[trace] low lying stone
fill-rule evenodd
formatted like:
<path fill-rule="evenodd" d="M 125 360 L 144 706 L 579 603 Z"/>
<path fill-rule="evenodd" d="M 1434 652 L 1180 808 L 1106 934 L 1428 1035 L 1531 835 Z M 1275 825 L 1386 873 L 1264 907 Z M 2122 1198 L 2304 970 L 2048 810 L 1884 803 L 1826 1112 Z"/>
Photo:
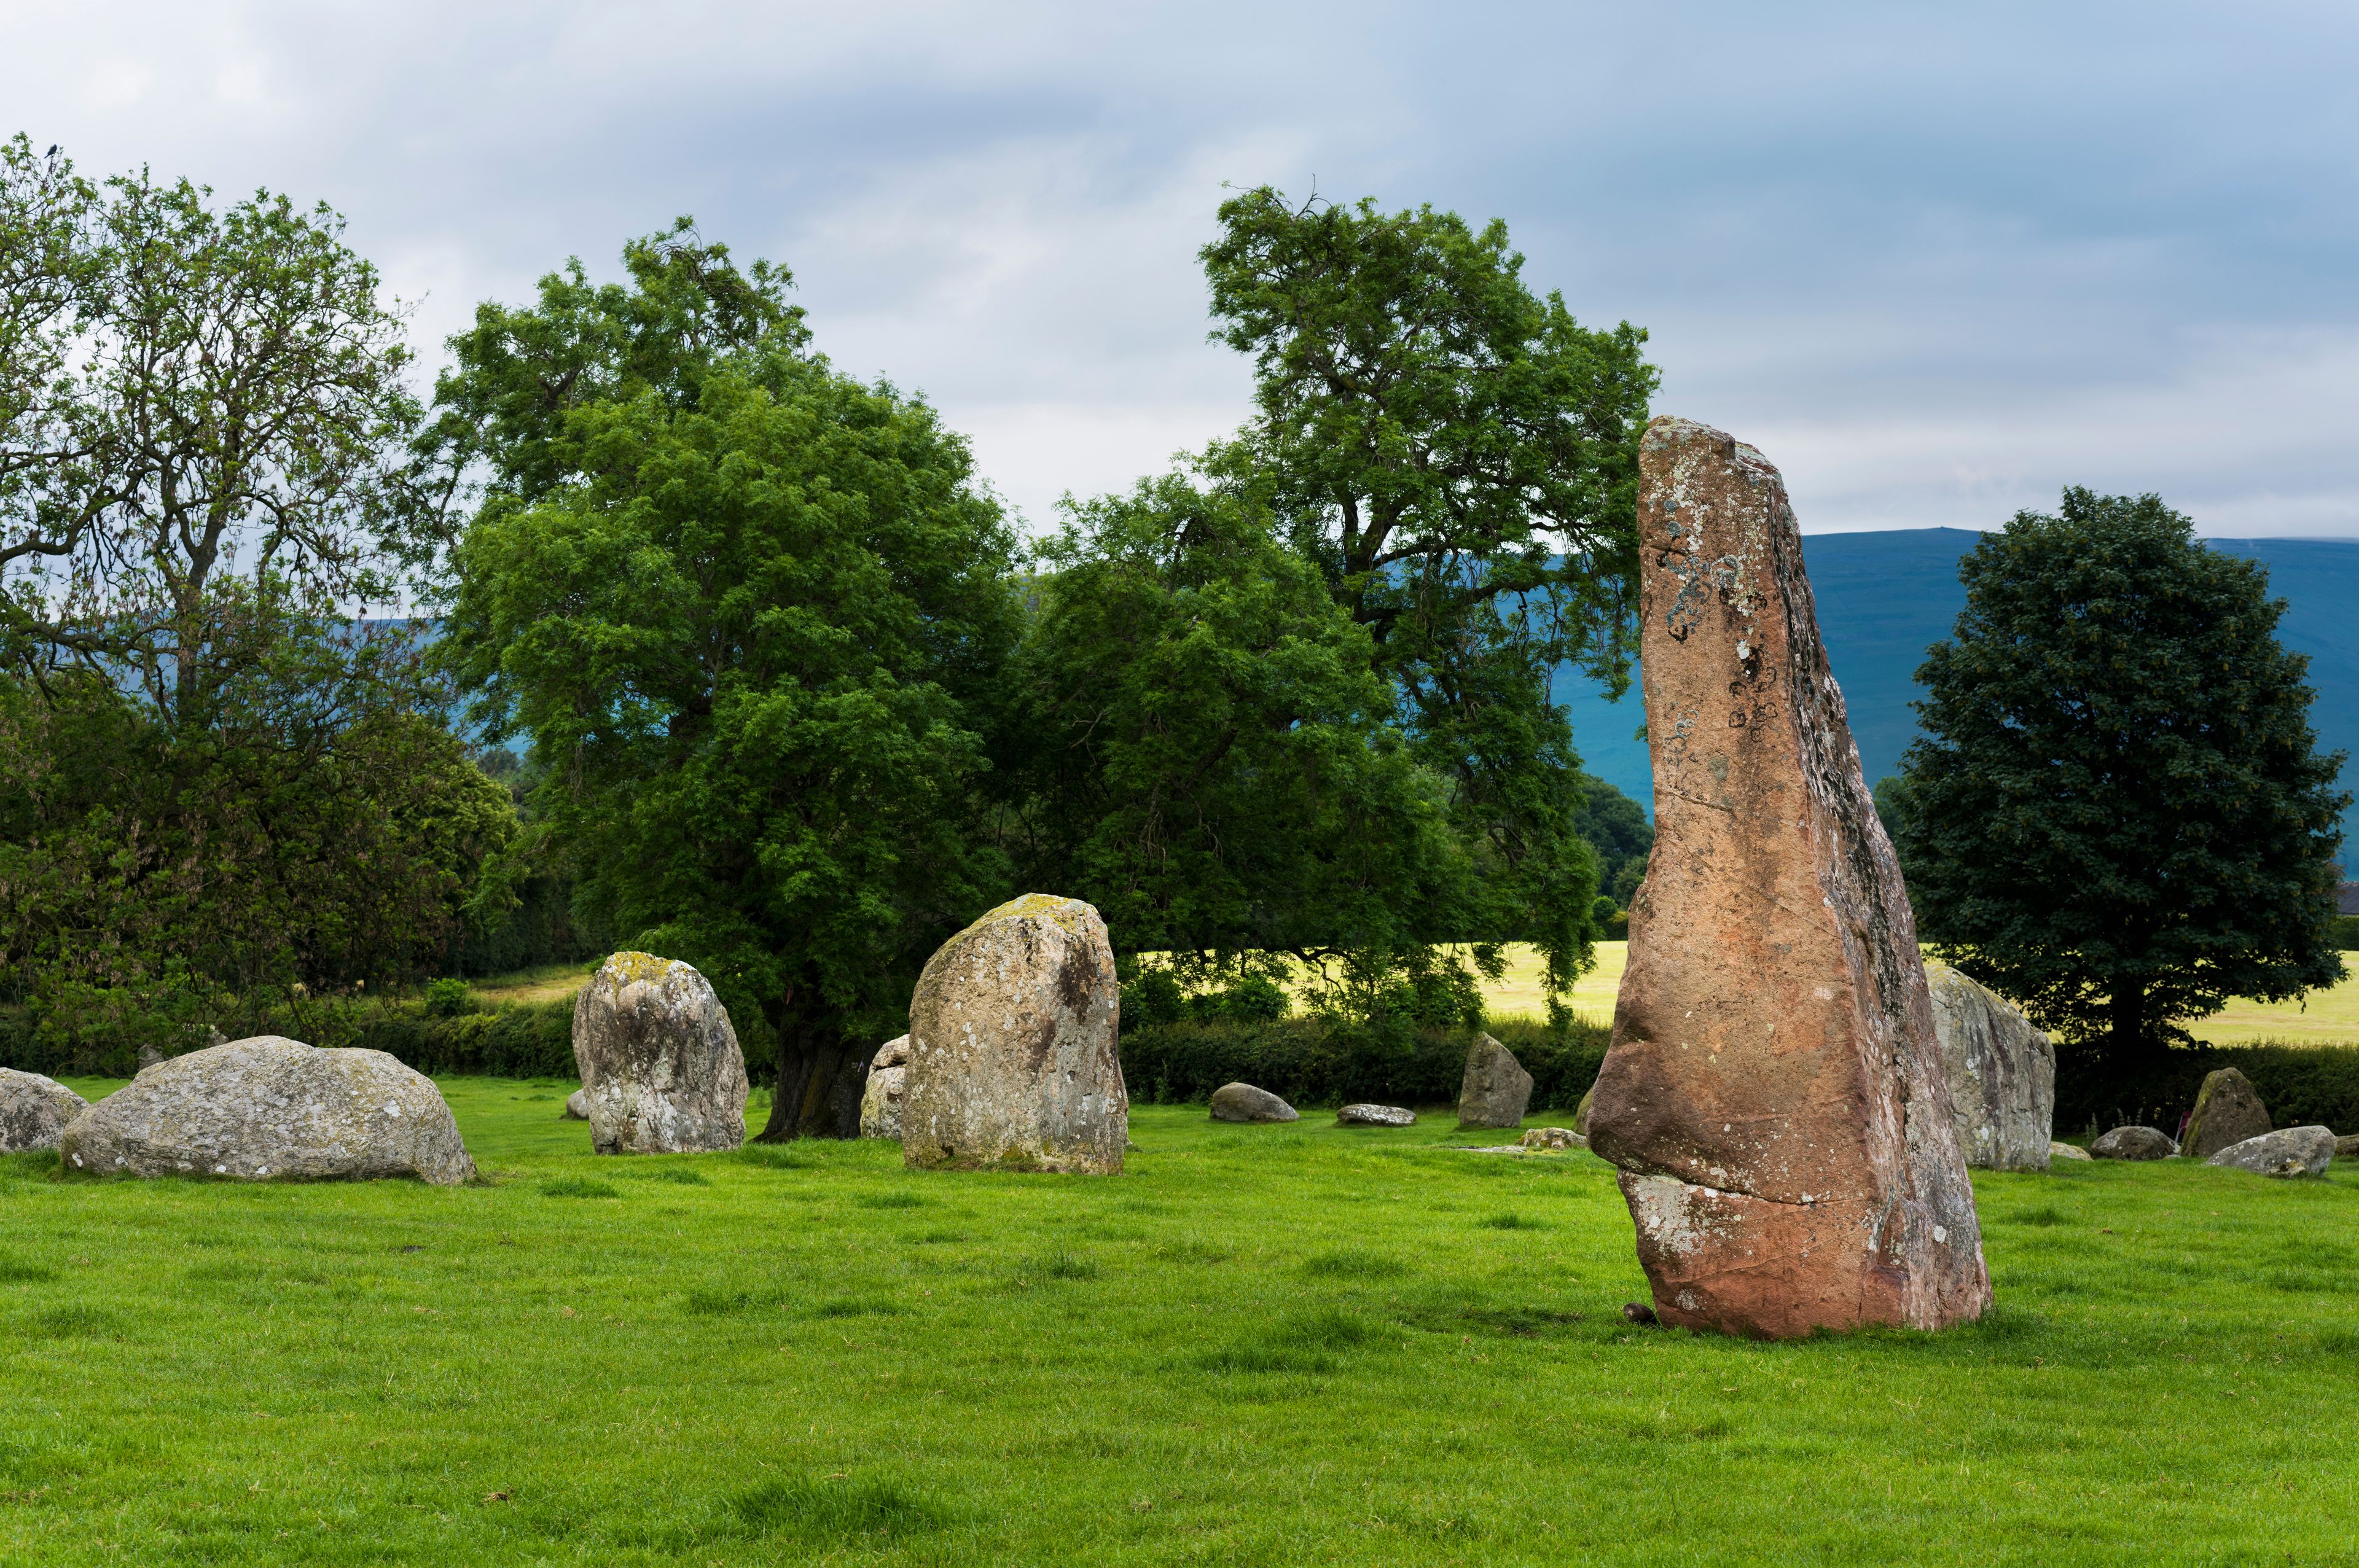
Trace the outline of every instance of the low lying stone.
<path fill-rule="evenodd" d="M 578 1089 L 567 1097 L 561 1119 L 586 1121 L 590 1119 L 586 1090 Z"/>
<path fill-rule="evenodd" d="M 2335 1154 L 2337 1140 L 2330 1129 L 2314 1125 L 2276 1130 L 2245 1140 L 2215 1152 L 2205 1162 L 2209 1165 L 2237 1169 L 2275 1177 L 2317 1176 L 2323 1174 Z"/>
<path fill-rule="evenodd" d="M 1565 1128 L 1547 1127 L 1527 1130 L 1521 1141 L 1521 1147 L 1533 1150 L 1568 1150 L 1587 1148 L 1587 1140 L 1575 1131 Z"/>
<path fill-rule="evenodd" d="M 1372 1104 L 1352 1104 L 1341 1108 L 1337 1114 L 1337 1124 L 1347 1126 L 1404 1127 L 1413 1125 L 1417 1120 L 1417 1115 L 1408 1108 Z"/>
<path fill-rule="evenodd" d="M 2093 1158 L 2108 1160 L 2149 1161 L 2169 1158 L 2179 1152 L 2176 1141 L 2157 1129 L 2140 1126 L 2126 1126 L 2114 1129 L 2093 1140 L 2088 1152 Z"/>
<path fill-rule="evenodd" d="M 0 1153 L 39 1151 L 57 1148 L 65 1127 L 89 1108 L 82 1097 L 52 1079 L 38 1074 L 0 1068 Z"/>
<path fill-rule="evenodd" d="M 2060 1141 L 2051 1141 L 2049 1152 L 2051 1161 L 2058 1159 L 2085 1162 L 2092 1160 L 2091 1152 L 2076 1146 Z"/>
<path fill-rule="evenodd" d="M 1230 1083 L 1214 1091 L 1210 1103 L 1211 1119 L 1234 1123 L 1278 1123 L 1298 1121 L 1299 1114 L 1282 1098 L 1269 1092 L 1244 1083 Z"/>
<path fill-rule="evenodd" d="M 475 1171 L 449 1108 L 431 1081 L 385 1053 L 363 1049 L 319 1049 L 284 1037 L 262 1036 L 192 1052 L 143 1070 L 132 1083 L 77 1117 L 60 1136 L 60 1153 L 70 1169 L 93 1174 L 119 1173 L 146 1177 L 191 1173 L 245 1180 L 362 1179 L 415 1176 L 437 1185 L 471 1180 Z"/>
<path fill-rule="evenodd" d="M 2359 1135 L 2350 1135 L 2337 1138 L 2335 1158 L 2349 1159 L 2359 1158 Z"/>

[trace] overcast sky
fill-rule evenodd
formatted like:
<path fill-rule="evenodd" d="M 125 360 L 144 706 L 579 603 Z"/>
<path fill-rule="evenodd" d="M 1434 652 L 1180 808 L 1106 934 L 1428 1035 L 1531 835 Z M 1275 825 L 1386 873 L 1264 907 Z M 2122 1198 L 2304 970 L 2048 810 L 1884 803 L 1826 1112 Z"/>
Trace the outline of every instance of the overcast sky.
<path fill-rule="evenodd" d="M 1530 5 L 674 4 L 16 4 L 0 0 L 0 135 L 20 128 L 98 175 L 143 163 L 236 193 L 259 185 L 333 204 L 406 299 L 429 359 L 480 297 L 516 299 L 570 254 L 610 273 L 622 240 L 692 212 L 706 236 L 790 264 L 821 348 L 845 369 L 924 391 L 973 442 L 983 471 L 1037 526 L 1063 492 L 1114 489 L 1236 424 L 1248 394 L 1243 361 L 1210 342 L 1195 256 L 1228 183 L 1505 217 L 1537 288 L 1559 288 L 1584 321 L 1644 325 L 1664 379 L 1658 407 L 1730 428 L 1783 466 L 1805 527 L 1989 526 L 2071 484 L 2161 492 L 2211 533 L 2359 536 L 2359 6 L 2296 4 Z"/>

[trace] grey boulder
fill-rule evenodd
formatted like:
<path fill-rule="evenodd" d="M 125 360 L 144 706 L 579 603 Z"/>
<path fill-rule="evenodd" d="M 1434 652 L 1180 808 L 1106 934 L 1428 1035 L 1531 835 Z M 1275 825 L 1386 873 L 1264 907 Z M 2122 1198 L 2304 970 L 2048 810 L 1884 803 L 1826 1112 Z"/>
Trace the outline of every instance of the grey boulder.
<path fill-rule="evenodd" d="M 1128 1101 L 1117 1049 L 1118 988 L 1108 933 L 1099 913 L 1086 902 L 1031 893 L 1000 905 L 944 944 L 928 961 L 912 997 L 902 1142 L 905 1165 L 919 1169 L 996 1170 L 1120 1174 L 1128 1141 Z"/>
<path fill-rule="evenodd" d="M 2157 1129 L 2141 1126 L 2125 1126 L 2114 1129 L 2093 1141 L 2088 1151 L 2093 1158 L 2105 1160 L 2148 1161 L 2169 1158 L 2178 1152 L 2179 1144 Z"/>
<path fill-rule="evenodd" d="M 2093 1158 L 2090 1152 L 2076 1146 L 2060 1141 L 2052 1141 L 2049 1150 L 2051 1161 L 2058 1159 L 2086 1162 Z"/>
<path fill-rule="evenodd" d="M 909 1037 L 905 1034 L 879 1048 L 867 1076 L 860 1111 L 860 1137 L 899 1141 L 903 1133 L 903 1108 L 906 1096 Z"/>
<path fill-rule="evenodd" d="M 2208 1160 L 2213 1153 L 2271 1131 L 2271 1123 L 2264 1103 L 2247 1078 L 2235 1067 L 2214 1070 L 2205 1077 L 2187 1125 L 2180 1152 L 2189 1157 Z"/>
<path fill-rule="evenodd" d="M 2276 1130 L 2245 1140 L 2212 1154 L 2205 1163 L 2277 1177 L 2315 1176 L 2323 1174 L 2335 1154 L 2337 1140 L 2330 1129 L 2315 1125 Z"/>
<path fill-rule="evenodd" d="M 0 1067 L 0 1153 L 30 1152 L 57 1148 L 63 1129 L 89 1107 L 80 1095 L 46 1076 Z"/>
<path fill-rule="evenodd" d="M 1373 1104 L 1359 1103 L 1343 1106 L 1337 1113 L 1337 1123 L 1343 1126 L 1405 1127 L 1412 1125 L 1417 1121 L 1416 1114 L 1408 1108 Z"/>
<path fill-rule="evenodd" d="M 1587 1148 L 1587 1139 L 1571 1129 L 1546 1127 L 1530 1130 L 1525 1132 L 1520 1141 L 1522 1148 L 1538 1151 L 1561 1151 Z"/>
<path fill-rule="evenodd" d="M 612 954 L 581 994 L 574 1011 L 572 1042 L 595 1152 L 602 1154 L 698 1152 L 735 1149 L 745 1141 L 745 1109 L 748 1083 L 742 1052 L 731 1021 L 709 982 L 690 965 L 636 951 Z"/>
<path fill-rule="evenodd" d="M 2046 1169 L 2051 1153 L 2056 1055 L 2050 1040 L 2010 1003 L 1955 969 L 1933 963 L 1926 969 L 1935 1028 L 1960 1143 L 1968 1167 L 2023 1171 Z"/>
<path fill-rule="evenodd" d="M 1210 1116 L 1212 1120 L 1234 1123 L 1281 1123 L 1297 1121 L 1299 1113 L 1278 1096 L 1247 1084 L 1232 1082 L 1214 1091 L 1210 1099 Z"/>
<path fill-rule="evenodd" d="M 577 1089 L 566 1098 L 561 1114 L 561 1119 L 588 1121 L 589 1118 L 588 1102 L 585 1089 Z"/>
<path fill-rule="evenodd" d="M 1458 1124 L 1462 1128 L 1513 1128 L 1520 1125 L 1527 1108 L 1534 1080 L 1504 1044 L 1486 1033 L 1478 1033 L 1470 1047 L 1462 1079 Z"/>
<path fill-rule="evenodd" d="M 361 1049 L 319 1049 L 284 1037 L 262 1036 L 189 1053 L 144 1069 L 132 1083 L 82 1113 L 63 1130 L 60 1156 L 73 1171 L 152 1177 L 184 1173 L 248 1180 L 366 1179 L 414 1176 L 434 1184 L 456 1184 L 472 1179 L 475 1171 L 449 1108 L 432 1082 L 386 1053 Z"/>
<path fill-rule="evenodd" d="M 2336 1142 L 2335 1158 L 2351 1159 L 2359 1158 L 2359 1135 L 2338 1137 Z"/>

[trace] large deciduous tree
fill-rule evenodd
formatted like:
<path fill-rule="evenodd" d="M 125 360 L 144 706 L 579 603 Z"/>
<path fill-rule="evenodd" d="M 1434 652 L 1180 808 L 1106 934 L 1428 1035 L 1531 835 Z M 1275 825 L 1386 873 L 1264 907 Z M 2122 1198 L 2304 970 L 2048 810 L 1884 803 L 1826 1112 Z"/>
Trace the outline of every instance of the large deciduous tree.
<path fill-rule="evenodd" d="M 2184 1035 L 2178 1022 L 2211 1012 L 2231 995 L 2281 999 L 2334 982 L 2343 969 L 2332 935 L 2341 756 L 2315 750 L 2305 657 L 2286 651 L 2274 633 L 2285 602 L 2270 599 L 2262 566 L 2203 547 L 2186 519 L 2152 496 L 2113 497 L 2070 488 L 2055 515 L 2020 513 L 2003 532 L 1984 536 L 1960 568 L 1968 600 L 1951 639 L 1933 647 L 1920 670 L 1922 737 L 1908 751 L 1892 805 L 1921 931 L 1962 969 L 2022 1002 L 2036 1020 L 2097 1045 L 2125 1066 Z"/>
<path fill-rule="evenodd" d="M 997 505 L 974 484 L 967 448 L 919 401 L 845 377 L 811 354 L 782 268 L 738 265 L 682 225 L 625 249 L 625 281 L 593 287 L 578 264 L 544 280 L 532 308 L 484 307 L 437 392 L 441 417 L 421 449 L 435 463 L 470 468 L 481 500 L 458 546 L 442 653 L 495 735 L 527 733 L 543 773 L 533 804 L 568 858 L 581 897 L 622 936 L 697 965 L 777 1061 L 770 1139 L 853 1132 L 862 1068 L 898 1018 L 923 957 L 1005 889 L 1003 865 L 974 835 L 991 706 L 1016 627 L 1010 536 Z"/>
<path fill-rule="evenodd" d="M 1500 222 L 1474 231 L 1455 214 L 1290 201 L 1266 187 L 1223 203 L 1221 235 L 1202 250 L 1219 339 L 1255 359 L 1256 418 L 1205 459 L 1212 472 L 1263 486 L 1294 547 L 1321 567 L 1335 598 L 1372 636 L 1375 668 L 1393 684 L 1415 754 L 1444 783 L 1447 818 L 1480 857 L 1497 907 L 1524 911 L 1519 931 L 1547 954 L 1551 989 L 1567 987 L 1587 953 L 1598 867 L 1576 828 L 1578 760 L 1562 710 L 1549 701 L 1550 675 L 1571 663 L 1620 688 L 1626 681 L 1635 591 L 1636 449 L 1656 374 L 1641 357 L 1645 334 L 1625 323 L 1605 331 L 1581 327 L 1558 294 L 1534 296 Z"/>
<path fill-rule="evenodd" d="M 1066 526 L 1043 552 L 1049 565 L 1023 656 L 1023 753 L 1007 772 L 1026 785 L 1016 858 L 1033 880 L 1087 891 L 1127 952 L 1159 950 L 1205 970 L 1272 962 L 1286 955 L 1362 979 L 1406 950 L 1453 939 L 1496 943 L 1497 913 L 1482 909 L 1473 858 L 1449 828 L 1441 783 L 1418 763 L 1395 720 L 1393 686 L 1372 667 L 1372 637 L 1336 603 L 1318 567 L 1286 545 L 1260 497 L 1172 476 L 1141 483 L 1131 494 L 1069 506 Z"/>

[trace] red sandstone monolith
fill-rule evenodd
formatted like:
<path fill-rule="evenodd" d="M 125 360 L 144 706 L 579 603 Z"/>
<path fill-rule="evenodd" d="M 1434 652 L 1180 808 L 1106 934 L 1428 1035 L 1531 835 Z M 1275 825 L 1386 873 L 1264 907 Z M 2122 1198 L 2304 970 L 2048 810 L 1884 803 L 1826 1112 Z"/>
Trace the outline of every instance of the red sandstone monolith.
<path fill-rule="evenodd" d="M 1911 914 L 1892 848 L 1875 815 L 1818 629 L 1798 530 L 1777 470 L 1756 451 L 1708 427 L 1666 416 L 1649 424 L 1641 450 L 1642 676 L 1658 824 L 1647 875 L 1631 910 L 1629 961 L 1589 1119 L 1593 1149 L 1616 1164 L 1658 1311 L 1666 1324 L 1777 1338 L 1877 1323 L 1930 1329 L 1977 1317 L 1991 1301 L 1972 1190 L 1958 1140 Z"/>

